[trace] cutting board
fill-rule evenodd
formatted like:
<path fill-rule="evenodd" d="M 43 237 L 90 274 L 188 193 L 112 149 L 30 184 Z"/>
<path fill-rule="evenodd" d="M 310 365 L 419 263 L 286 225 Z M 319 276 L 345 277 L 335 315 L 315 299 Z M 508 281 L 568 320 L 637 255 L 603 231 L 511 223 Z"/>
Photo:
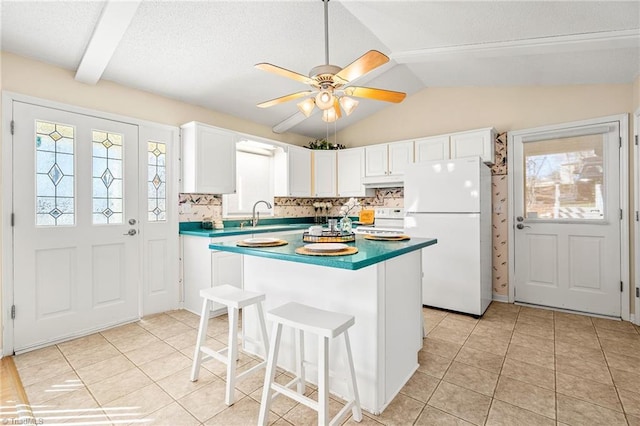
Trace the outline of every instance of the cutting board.
<path fill-rule="evenodd" d="M 366 225 L 373 224 L 374 220 L 374 210 L 373 210 L 364 209 L 360 211 L 359 216 L 359 222 L 364 225 Z"/>

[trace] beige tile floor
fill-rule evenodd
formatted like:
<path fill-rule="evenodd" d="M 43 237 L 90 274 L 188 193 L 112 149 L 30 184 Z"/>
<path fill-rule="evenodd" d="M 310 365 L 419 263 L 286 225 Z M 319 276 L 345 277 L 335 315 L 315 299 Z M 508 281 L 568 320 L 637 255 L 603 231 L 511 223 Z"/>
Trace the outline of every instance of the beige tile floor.
<path fill-rule="evenodd" d="M 424 308 L 424 318 L 428 335 L 419 354 L 419 369 L 380 417 L 366 413 L 363 424 L 412 425 L 555 425 L 640 425 L 640 331 L 633 324 L 494 302 L 481 319 Z M 36 418 L 48 423 L 194 425 L 250 425 L 256 423 L 262 386 L 263 373 L 237 385 L 237 403 L 229 408 L 224 403 L 225 366 L 213 360 L 205 363 L 197 383 L 188 380 L 199 317 L 185 311 L 172 311 L 103 332 L 17 356 L 15 361 Z M 311 410 L 285 398 L 278 398 L 269 418 L 274 425 L 304 425 L 316 423 L 316 417 Z M 226 316 L 210 320 L 208 344 L 214 347 L 222 347 L 226 339 Z M 239 362 L 240 371 L 258 362 L 249 355 L 241 355 Z M 337 400 L 331 400 L 331 408 L 335 414 L 341 408 Z M 281 372 L 277 380 L 283 382 L 288 378 Z"/>

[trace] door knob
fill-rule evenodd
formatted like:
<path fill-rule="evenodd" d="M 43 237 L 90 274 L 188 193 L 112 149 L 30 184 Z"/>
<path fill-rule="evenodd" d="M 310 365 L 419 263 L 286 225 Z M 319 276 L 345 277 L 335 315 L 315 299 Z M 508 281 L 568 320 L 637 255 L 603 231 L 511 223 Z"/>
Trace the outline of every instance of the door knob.
<path fill-rule="evenodd" d="M 135 229 L 131 229 L 126 233 L 122 235 L 126 235 L 133 236 L 137 234 L 137 230 Z"/>
<path fill-rule="evenodd" d="M 132 219 L 134 218 L 128 220 L 129 225 L 135 225 L 137 223 L 136 219 Z"/>
<path fill-rule="evenodd" d="M 516 220 L 519 222 L 521 222 L 525 219 L 521 216 L 517 216 L 519 217 L 516 217 Z"/>
<path fill-rule="evenodd" d="M 516 225 L 517 229 L 531 228 L 529 227 L 531 226 L 527 226 L 521 223 L 519 223 Z"/>

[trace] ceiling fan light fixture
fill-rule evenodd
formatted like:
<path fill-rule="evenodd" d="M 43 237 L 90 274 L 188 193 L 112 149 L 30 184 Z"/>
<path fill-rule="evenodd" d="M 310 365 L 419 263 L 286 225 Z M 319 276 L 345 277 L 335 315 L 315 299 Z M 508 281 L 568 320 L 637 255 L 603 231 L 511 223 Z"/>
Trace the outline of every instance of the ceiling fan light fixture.
<path fill-rule="evenodd" d="M 357 107 L 359 103 L 360 102 L 352 98 L 346 96 L 342 96 L 339 100 L 340 104 L 344 110 L 347 116 L 349 116 Z"/>
<path fill-rule="evenodd" d="M 323 110 L 327 110 L 333 107 L 334 101 L 334 95 L 328 89 L 324 89 L 319 92 L 315 98 L 315 103 L 319 108 Z"/>
<path fill-rule="evenodd" d="M 309 117 L 313 111 L 313 110 L 315 106 L 315 102 L 313 98 L 307 98 L 307 99 L 297 104 L 298 109 L 307 117 Z"/>
<path fill-rule="evenodd" d="M 328 123 L 330 123 L 335 122 L 338 118 L 334 108 L 330 108 L 323 111 L 322 118 L 322 120 Z"/>

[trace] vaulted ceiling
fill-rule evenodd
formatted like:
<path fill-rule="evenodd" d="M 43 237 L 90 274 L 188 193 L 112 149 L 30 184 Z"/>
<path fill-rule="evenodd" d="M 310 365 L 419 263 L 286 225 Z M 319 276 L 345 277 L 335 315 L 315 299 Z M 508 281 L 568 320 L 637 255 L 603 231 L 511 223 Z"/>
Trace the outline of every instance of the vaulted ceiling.
<path fill-rule="evenodd" d="M 317 138 L 326 135 L 327 126 L 317 113 L 305 119 L 292 101 L 265 109 L 255 107 L 257 103 L 309 88 L 302 83 L 256 69 L 255 63 L 268 62 L 307 76 L 311 68 L 325 63 L 323 0 L 273 1 L 144 1 L 122 2 L 88 1 L 1 1 L 1 49 L 78 72 L 76 78 L 89 84 L 100 78 L 226 113 L 278 129 Z M 640 1 L 365 1 L 331 0 L 329 4 L 329 62 L 343 68 L 372 48 L 387 54 L 392 60 L 353 82 L 357 85 L 406 92 L 409 96 L 427 87 L 446 86 L 555 85 L 575 84 L 630 83 L 640 74 Z M 356 112 L 335 122 L 336 131 L 394 104 L 362 98 Z"/>

